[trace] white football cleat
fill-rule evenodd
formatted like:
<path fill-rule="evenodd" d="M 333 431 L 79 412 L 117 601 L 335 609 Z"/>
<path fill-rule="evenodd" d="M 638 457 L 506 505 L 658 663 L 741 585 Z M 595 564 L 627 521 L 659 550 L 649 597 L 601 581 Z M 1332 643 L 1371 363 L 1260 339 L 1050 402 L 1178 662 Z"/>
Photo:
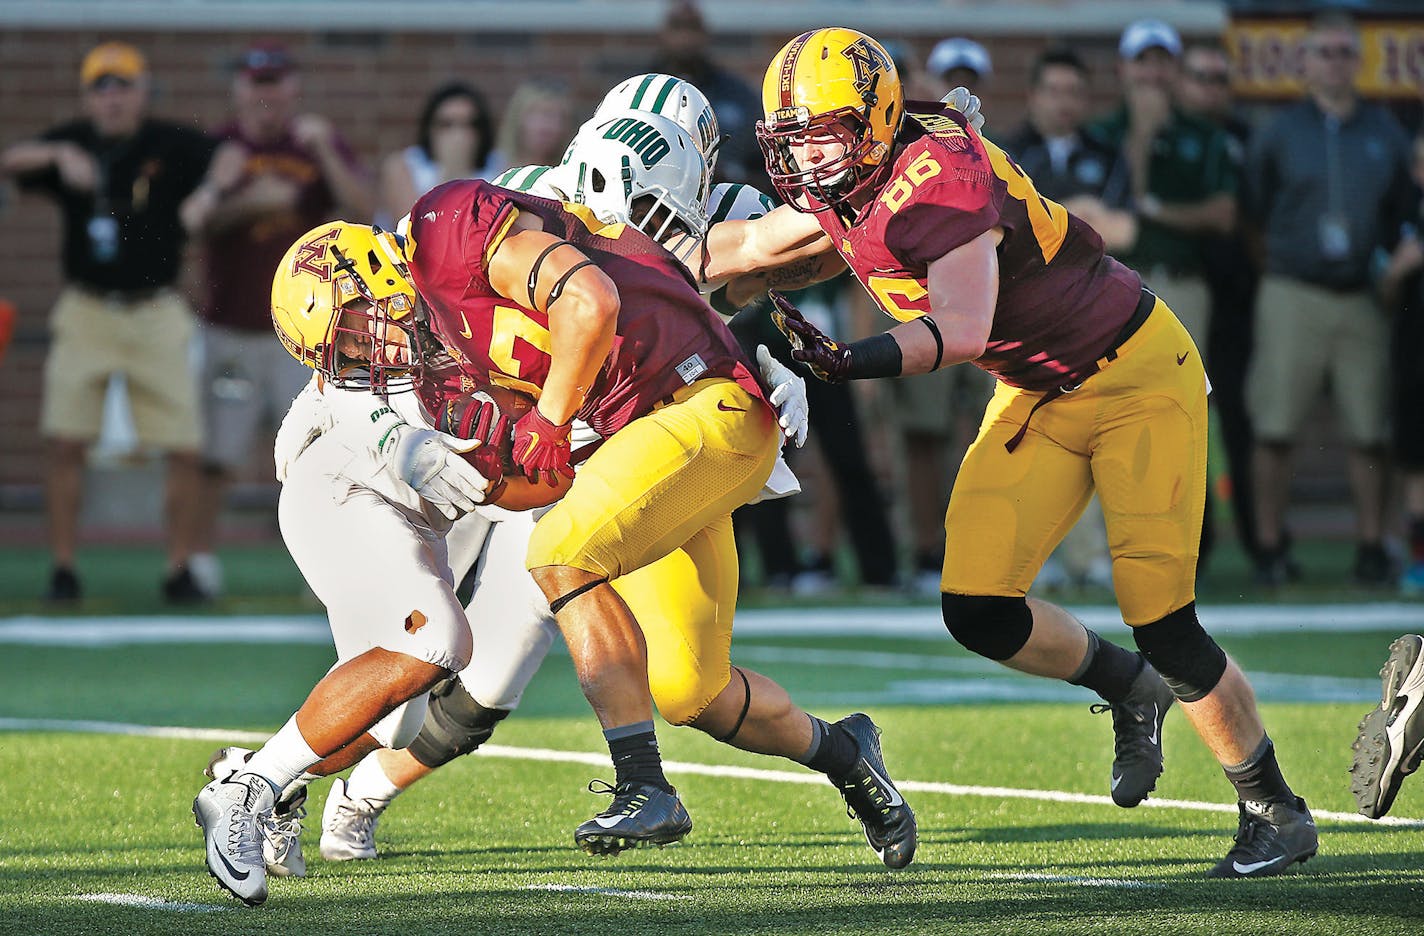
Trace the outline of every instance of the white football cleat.
<path fill-rule="evenodd" d="M 305 786 L 300 786 L 291 797 L 276 801 L 272 817 L 261 824 L 263 839 L 263 857 L 269 874 L 281 877 L 301 877 L 305 875 L 306 866 L 301 846 L 302 819 L 307 815 L 304 806 L 307 795 Z M 212 780 L 229 778 L 243 770 L 255 752 L 239 746 L 226 746 L 214 752 L 204 773 Z"/>
<path fill-rule="evenodd" d="M 374 830 L 384 807 L 375 808 L 366 800 L 349 798 L 346 794 L 346 782 L 339 778 L 334 780 L 326 800 L 322 820 L 322 834 L 319 846 L 321 857 L 329 861 L 345 861 L 377 858 Z"/>
<path fill-rule="evenodd" d="M 241 773 L 231 777 L 213 780 L 200 791 L 193 804 L 194 819 L 204 833 L 206 865 L 209 871 L 222 887 L 250 906 L 260 905 L 267 899 L 267 872 L 262 852 L 264 823 L 270 820 L 274 804 L 274 795 L 271 783 L 252 773 Z"/>

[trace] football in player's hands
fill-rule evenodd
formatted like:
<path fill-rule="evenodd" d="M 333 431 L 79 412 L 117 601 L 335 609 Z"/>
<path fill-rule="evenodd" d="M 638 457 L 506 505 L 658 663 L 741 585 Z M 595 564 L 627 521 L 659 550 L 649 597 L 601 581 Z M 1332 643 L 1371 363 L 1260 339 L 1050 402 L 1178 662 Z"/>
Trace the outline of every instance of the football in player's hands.
<path fill-rule="evenodd" d="M 533 397 L 516 390 L 491 385 L 469 393 L 447 398 L 433 420 L 437 429 L 462 439 L 480 438 L 486 443 L 462 456 L 492 483 L 486 502 L 512 510 L 523 510 L 544 506 L 556 500 L 567 491 L 569 484 L 564 478 L 559 485 L 532 484 L 526 480 L 512 459 L 513 425 L 536 405 Z"/>
<path fill-rule="evenodd" d="M 535 404 L 533 398 L 514 390 L 493 386 L 487 386 L 474 391 L 446 398 L 432 420 L 436 429 L 461 439 L 478 439 L 484 444 L 462 455 L 496 487 L 507 472 L 513 471 L 512 452 L 512 425 Z"/>

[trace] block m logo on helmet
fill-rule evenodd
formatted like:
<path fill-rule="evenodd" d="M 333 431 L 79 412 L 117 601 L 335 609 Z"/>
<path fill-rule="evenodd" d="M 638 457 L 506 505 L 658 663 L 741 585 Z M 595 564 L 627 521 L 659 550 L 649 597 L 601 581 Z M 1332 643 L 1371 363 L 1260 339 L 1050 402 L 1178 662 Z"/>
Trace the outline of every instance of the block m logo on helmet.
<path fill-rule="evenodd" d="M 842 49 L 842 53 L 851 63 L 854 69 L 853 86 L 864 95 L 873 94 L 879 75 L 889 72 L 892 66 L 887 54 L 878 44 L 864 36 Z M 866 103 L 875 103 L 869 99 Z"/>
<path fill-rule="evenodd" d="M 619 141 L 625 144 L 638 155 L 645 169 L 649 169 L 656 165 L 671 152 L 671 145 L 667 140 L 655 127 L 634 117 L 624 117 L 612 122 L 602 136 L 606 139 Z"/>
<path fill-rule="evenodd" d="M 332 228 L 298 245 L 293 256 L 292 273 L 305 272 L 318 277 L 322 283 L 330 282 L 333 265 L 327 259 L 330 245 L 335 241 L 340 232 L 339 228 Z"/>

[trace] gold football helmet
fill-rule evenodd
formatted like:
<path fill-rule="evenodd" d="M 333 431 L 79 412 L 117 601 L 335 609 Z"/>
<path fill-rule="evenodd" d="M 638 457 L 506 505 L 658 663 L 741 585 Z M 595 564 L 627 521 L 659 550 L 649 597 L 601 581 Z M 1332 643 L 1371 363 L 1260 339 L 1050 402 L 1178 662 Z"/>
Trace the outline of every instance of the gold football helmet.
<path fill-rule="evenodd" d="M 801 210 L 819 212 L 836 206 L 868 187 L 883 184 L 885 171 L 891 164 L 895 136 L 903 119 L 904 91 L 892 58 L 878 42 L 855 30 L 833 27 L 807 32 L 790 41 L 773 59 L 762 83 L 765 118 L 757 123 L 757 135 L 773 185 L 784 200 Z M 832 137 L 846 144 L 844 156 L 815 166 L 802 168 L 793 155 L 792 146 L 813 137 Z"/>
<path fill-rule="evenodd" d="M 277 335 L 292 356 L 340 386 L 367 386 L 385 391 L 389 377 L 408 377 L 420 360 L 415 316 L 417 295 L 397 236 L 364 224 L 336 221 L 318 226 L 300 237 L 287 252 L 274 274 L 271 305 L 272 320 Z"/>

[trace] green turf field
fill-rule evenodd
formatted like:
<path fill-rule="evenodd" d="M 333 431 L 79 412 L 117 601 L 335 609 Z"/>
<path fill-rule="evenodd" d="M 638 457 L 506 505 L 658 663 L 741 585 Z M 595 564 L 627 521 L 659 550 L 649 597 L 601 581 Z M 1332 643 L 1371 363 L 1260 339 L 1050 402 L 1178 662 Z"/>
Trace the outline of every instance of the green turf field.
<path fill-rule="evenodd" d="M 1039 685 L 980 663 L 941 638 L 755 635 L 737 639 L 733 657 L 778 678 L 807 706 L 830 718 L 866 706 L 883 728 L 887 762 L 919 815 L 922 843 L 914 866 L 899 873 L 882 869 L 831 787 L 795 764 L 733 752 L 688 729 L 661 728 L 660 741 L 697 826 L 682 846 L 593 860 L 572 847 L 571 829 L 607 802 L 582 789 L 591 777 L 612 775 L 596 725 L 579 695 L 567 656 L 551 655 L 517 715 L 500 727 L 490 753 L 461 759 L 412 789 L 382 818 L 380 861 L 333 865 L 316 857 L 317 821 L 326 784 L 315 788 L 307 834 L 308 878 L 274 880 L 267 905 L 249 911 L 221 892 L 203 869 L 201 838 L 188 810 L 208 755 L 220 741 L 275 729 L 331 663 L 331 649 L 317 645 L 147 644 L 100 648 L 0 645 L 0 919 L 0 933 L 399 933 L 1021 933 L 1414 933 L 1424 924 L 1424 827 L 1320 819 L 1321 854 L 1278 880 L 1218 882 L 1201 877 L 1229 846 L 1235 815 L 1205 809 L 1233 801 L 1233 793 L 1177 711 L 1164 730 L 1169 765 L 1153 799 L 1192 801 L 1187 808 L 1118 809 L 1105 802 L 1112 742 L 1109 719 L 1088 714 L 1089 699 L 1027 703 L 964 701 Z M 1392 632 L 1230 636 L 1222 641 L 1266 687 L 1264 711 L 1288 776 L 1317 812 L 1354 813 L 1345 773 L 1356 722 L 1366 709 Z M 210 736 L 162 737 L 36 729 L 39 719 L 208 729 Z M 1401 793 L 1391 815 L 1424 818 L 1423 781 Z M 1037 791 L 1089 794 L 1103 801 L 1050 802 Z M 1340 702 L 1310 703 L 1324 677 Z M 590 763 L 549 760 L 546 751 L 587 753 Z M 717 766 L 752 768 L 745 776 L 713 776 Z"/>

